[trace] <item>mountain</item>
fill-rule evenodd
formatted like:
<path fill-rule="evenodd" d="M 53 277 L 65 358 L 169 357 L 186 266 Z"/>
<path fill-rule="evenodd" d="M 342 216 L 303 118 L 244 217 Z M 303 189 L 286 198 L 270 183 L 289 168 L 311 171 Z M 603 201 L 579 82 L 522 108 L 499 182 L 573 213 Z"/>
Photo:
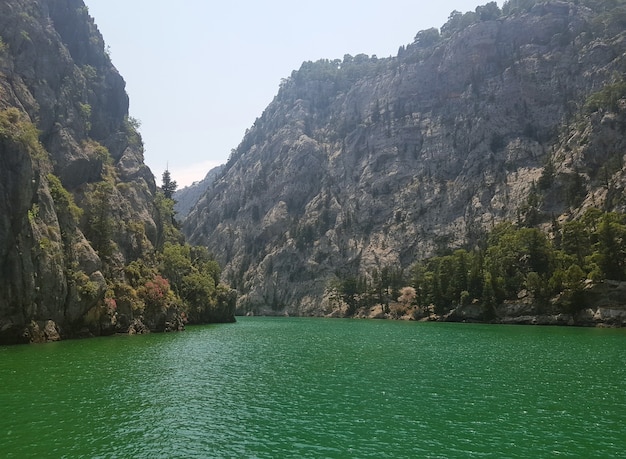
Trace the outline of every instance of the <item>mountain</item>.
<path fill-rule="evenodd" d="M 499 222 L 510 221 L 546 228 L 554 221 L 564 222 L 579 217 L 589 206 L 624 212 L 626 175 L 623 160 L 625 137 L 626 10 L 624 1 L 506 1 L 501 10 L 494 1 L 467 13 L 453 12 L 442 28 L 419 31 L 413 43 L 399 48 L 398 56 L 384 59 L 362 55 L 305 63 L 281 83 L 278 94 L 247 133 L 220 175 L 184 221 L 183 230 L 193 243 L 207 245 L 224 267 L 225 278 L 239 291 L 238 313 L 321 315 L 332 311 L 332 285 L 347 278 L 362 278 L 367 284 L 383 271 L 393 269 L 405 273 L 417 261 L 463 247 L 478 245 Z"/>
<path fill-rule="evenodd" d="M 157 189 L 153 175 L 143 161 L 143 146 L 136 121 L 128 116 L 128 100 L 123 79 L 111 63 L 102 37 L 82 0 L 0 0 L 0 343 L 34 342 L 118 332 L 181 329 L 186 320 L 218 319 L 214 314 L 188 307 L 182 290 L 161 275 L 167 269 L 168 253 L 189 251 L 173 224 L 172 203 Z M 211 300 L 219 283 L 219 269 L 205 256 L 204 267 L 211 270 Z M 229 320 L 228 305 L 215 301 L 214 307 L 223 311 L 222 319 Z M 220 294 L 229 297 L 224 287 Z"/>
<path fill-rule="evenodd" d="M 210 170 L 203 179 L 188 186 L 176 191 L 173 197 L 175 201 L 174 208 L 178 219 L 183 221 L 200 198 L 219 176 L 225 167 L 221 165 Z"/>

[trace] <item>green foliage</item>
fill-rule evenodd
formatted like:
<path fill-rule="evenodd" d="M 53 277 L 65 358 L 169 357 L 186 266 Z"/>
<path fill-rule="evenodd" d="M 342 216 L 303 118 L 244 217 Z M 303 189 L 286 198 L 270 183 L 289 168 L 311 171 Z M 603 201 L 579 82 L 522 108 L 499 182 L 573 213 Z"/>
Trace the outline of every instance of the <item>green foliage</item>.
<path fill-rule="evenodd" d="M 175 244 L 167 242 L 164 247 L 161 257 L 161 272 L 170 280 L 172 289 L 181 299 L 187 308 L 190 322 L 202 322 L 213 315 L 213 310 L 221 304 L 218 295 L 218 290 L 221 273 L 221 269 L 205 247 L 193 247 L 187 244 Z"/>
<path fill-rule="evenodd" d="M 155 220 L 158 224 L 159 232 L 157 242 L 157 248 L 161 250 L 166 242 L 179 243 L 184 239 L 180 231 L 177 226 L 174 207 L 175 202 L 171 199 L 166 198 L 163 192 L 159 190 L 155 196 L 154 203 L 156 216 Z"/>
<path fill-rule="evenodd" d="M 423 307 L 433 306 L 435 312 L 442 313 L 452 305 L 467 304 L 476 296 L 482 294 L 482 281 L 481 277 L 482 271 L 482 257 L 479 252 L 460 249 L 451 254 L 432 258 L 413 266 L 411 283 L 416 292 L 417 304 Z"/>
<path fill-rule="evenodd" d="M 333 60 L 323 59 L 316 61 L 307 61 L 302 64 L 299 70 L 293 71 L 290 77 L 281 81 L 281 89 L 278 94 L 279 99 L 295 101 L 299 99 L 310 101 L 316 109 L 321 110 L 328 108 L 330 101 L 340 92 L 349 90 L 356 81 L 366 76 L 375 74 L 386 61 L 378 59 L 374 56 L 370 57 L 364 54 L 354 56 L 347 54 L 342 60 L 338 59 Z M 316 91 L 311 91 L 314 82 L 317 86 Z"/>
<path fill-rule="evenodd" d="M 508 0 L 504 2 L 502 9 L 502 13 L 506 15 L 518 13 L 527 12 L 539 1 L 537 0 Z"/>
<path fill-rule="evenodd" d="M 0 54 L 8 51 L 8 46 L 4 41 L 1 35 L 0 38 Z"/>
<path fill-rule="evenodd" d="M 39 208 L 38 204 L 34 203 L 28 211 L 28 220 L 32 225 L 39 216 Z"/>
<path fill-rule="evenodd" d="M 476 7 L 475 11 L 477 16 L 480 21 L 488 21 L 497 19 L 501 16 L 502 12 L 495 1 L 492 1 L 484 5 Z"/>
<path fill-rule="evenodd" d="M 166 242 L 162 250 L 153 261 L 139 259 L 128 264 L 124 272 L 128 287 L 122 288 L 123 283 L 115 289 L 118 302 L 126 311 L 145 312 L 159 315 L 175 307 L 184 312 L 190 323 L 202 323 L 225 320 L 232 316 L 236 298 L 230 288 L 220 283 L 221 269 L 205 247 L 196 247 L 185 244 Z"/>
<path fill-rule="evenodd" d="M 621 33 L 626 27 L 626 2 L 623 0 L 581 0 L 581 3 L 598 13 L 592 22 L 592 31 L 594 35 L 598 37 L 607 36 L 613 36 Z"/>
<path fill-rule="evenodd" d="M 114 195 L 113 193 L 114 189 L 113 185 L 106 180 L 90 186 L 91 190 L 86 195 L 86 217 L 85 234 L 100 257 L 105 259 L 113 255 L 114 247 L 112 240 L 113 236 L 114 222 L 111 212 L 111 201 Z"/>
<path fill-rule="evenodd" d="M 462 13 L 454 9 L 450 14 L 447 21 L 441 28 L 441 32 L 444 37 L 449 37 L 455 33 L 460 31 L 477 22 L 478 18 L 475 12 L 470 12 Z"/>
<path fill-rule="evenodd" d="M 49 238 L 45 237 L 41 237 L 39 240 L 39 248 L 43 251 L 47 251 L 51 249 L 53 245 L 51 240 Z"/>
<path fill-rule="evenodd" d="M 117 177 L 117 172 L 114 166 L 114 160 L 107 147 L 92 139 L 89 139 L 82 142 L 82 147 L 85 153 L 94 161 L 100 162 L 101 166 L 101 170 L 100 174 L 101 180 L 105 181 L 111 184 L 115 184 Z M 123 186 L 125 185 L 120 183 L 116 186 Z"/>
<path fill-rule="evenodd" d="M 485 255 L 484 268 L 490 273 L 493 287 L 496 297 L 499 301 L 510 298 L 515 298 L 521 289 L 527 287 L 526 282 L 530 273 L 536 273 L 529 278 L 534 287 L 539 288 L 539 282 L 542 284 L 547 283 L 552 261 L 552 255 L 549 242 L 543 233 L 535 228 L 518 228 L 508 222 L 495 227 L 489 238 L 488 245 Z"/>
<path fill-rule="evenodd" d="M 81 71 L 83 75 L 87 81 L 92 82 L 96 80 L 98 75 L 97 72 L 96 68 L 88 64 L 85 64 L 80 67 Z"/>
<path fill-rule="evenodd" d="M 47 159 L 47 154 L 39 141 L 39 132 L 36 127 L 27 117 L 27 115 L 16 108 L 12 107 L 0 111 L 0 139 L 5 139 L 15 143 L 21 144 L 29 153 L 34 159 L 43 160 Z"/>
<path fill-rule="evenodd" d="M 118 281 L 111 283 L 111 288 L 112 294 L 111 298 L 115 300 L 118 311 L 128 315 L 129 317 L 133 317 L 135 313 L 141 313 L 145 307 L 145 303 L 140 298 L 136 289 L 127 283 Z"/>
<path fill-rule="evenodd" d="M 126 119 L 127 126 L 137 131 L 140 129 L 141 125 L 141 121 L 138 119 L 131 116 L 128 116 Z"/>
<path fill-rule="evenodd" d="M 76 289 L 77 293 L 82 297 L 94 300 L 99 295 L 100 291 L 99 284 L 90 280 L 89 276 L 82 271 L 78 270 L 69 269 L 67 273 L 68 280 L 68 284 L 73 285 Z"/>
<path fill-rule="evenodd" d="M 547 190 L 553 185 L 555 176 L 555 168 L 554 164 L 552 160 L 548 160 L 544 166 L 542 172 L 542 174 L 539 179 L 537 183 L 538 188 L 543 191 Z"/>
<path fill-rule="evenodd" d="M 77 206 L 71 193 L 64 188 L 59 178 L 52 174 L 47 174 L 48 187 L 56 207 L 57 213 L 62 221 L 63 219 L 72 226 L 76 226 L 83 213 L 82 209 Z"/>
<path fill-rule="evenodd" d="M 144 249 L 148 248 L 150 244 L 146 234 L 145 223 L 141 220 L 130 220 L 125 222 L 124 223 L 124 231 L 127 235 L 133 248 L 137 250 L 136 256 L 140 257 L 144 254 Z"/>
<path fill-rule="evenodd" d="M 104 146 L 98 142 L 90 139 L 85 142 L 83 146 L 87 150 L 89 154 L 93 156 L 104 164 L 107 165 L 113 165 L 113 160 L 107 147 Z"/>
<path fill-rule="evenodd" d="M 164 275 L 172 282 L 174 290 L 179 294 L 182 283 L 182 279 L 192 271 L 191 247 L 188 245 L 173 244 L 169 242 L 166 242 L 162 252 L 162 263 Z"/>
<path fill-rule="evenodd" d="M 605 13 L 605 15 L 601 17 L 604 20 L 609 20 L 610 16 L 618 16 L 626 3 L 624 0 L 570 0 L 570 3 L 584 6 L 592 10 L 597 13 Z M 528 12 L 537 4 L 543 3 L 543 0 L 508 0 L 503 3 L 502 9 L 502 13 L 506 15 L 520 13 Z"/>
<path fill-rule="evenodd" d="M 368 276 L 341 276 L 330 286 L 336 298 L 348 305 L 348 312 L 353 313 L 360 307 L 387 303 L 397 298 L 388 294 L 391 285 L 403 285 L 408 280 L 415 294 L 411 301 L 423 311 L 433 311 L 442 314 L 457 306 L 475 303 L 482 305 L 483 319 L 488 320 L 496 314 L 497 306 L 508 300 L 517 300 L 520 295 L 531 295 L 538 312 L 542 311 L 552 302 L 563 312 L 577 313 L 585 306 L 584 283 L 588 278 L 598 283 L 607 280 L 626 280 L 626 214 L 604 213 L 597 209 L 588 209 L 582 217 L 553 228 L 554 238 L 550 239 L 540 229 L 518 226 L 509 222 L 498 224 L 490 233 L 483 249 L 459 250 L 417 262 L 412 266 L 410 280 L 400 274 L 393 282 L 389 276 L 392 271 L 373 272 Z"/>
<path fill-rule="evenodd" d="M 612 280 L 624 280 L 626 275 L 626 215 L 615 213 L 602 213 L 596 209 L 590 209 L 580 219 L 565 223 L 560 232 L 559 239 L 561 247 L 557 247 L 540 231 L 534 228 L 518 228 L 510 224 L 499 225 L 491 233 L 485 255 L 484 268 L 497 302 L 516 298 L 519 291 L 525 288 L 541 301 L 560 293 L 564 294 L 563 299 L 568 305 L 572 301 L 580 303 L 582 283 L 588 276 L 593 277 L 595 281 Z"/>
<path fill-rule="evenodd" d="M 433 45 L 440 41 L 441 37 L 438 28 L 431 28 L 425 30 L 419 31 L 416 35 L 413 43 L 419 47 L 428 47 Z"/>
<path fill-rule="evenodd" d="M 83 150 L 91 157 L 98 161 L 102 164 L 102 171 L 100 175 L 102 180 L 107 182 L 112 185 L 116 182 L 117 176 L 117 172 L 114 166 L 115 161 L 114 161 L 108 148 L 92 139 L 89 139 L 83 142 Z"/>
<path fill-rule="evenodd" d="M 584 106 L 585 112 L 592 113 L 599 110 L 616 111 L 619 109 L 618 102 L 622 99 L 626 99 L 626 80 L 623 79 L 614 83 L 605 85 L 601 90 L 594 93 L 587 98 Z"/>
<path fill-rule="evenodd" d="M 173 199 L 173 196 L 177 188 L 177 182 L 172 180 L 170 172 L 166 169 L 163 173 L 162 178 L 162 182 L 161 189 L 166 199 Z"/>
<path fill-rule="evenodd" d="M 578 0 L 574 2 L 585 6 L 597 12 L 608 12 L 612 11 L 616 9 L 621 9 L 621 7 L 626 6 L 626 1 L 622 0 Z"/>
<path fill-rule="evenodd" d="M 132 287 L 136 289 L 143 285 L 149 279 L 153 278 L 158 272 L 155 265 L 153 263 L 149 263 L 143 259 L 139 259 L 131 262 L 127 265 L 124 271 L 126 280 Z"/>
<path fill-rule="evenodd" d="M 125 120 L 124 125 L 125 130 L 128 137 L 129 144 L 134 147 L 139 148 L 142 143 L 141 137 L 139 133 L 139 129 L 141 126 L 141 121 L 133 117 L 128 116 Z"/>
<path fill-rule="evenodd" d="M 87 104 L 79 103 L 78 106 L 80 110 L 80 113 L 83 117 L 87 121 L 91 119 L 91 105 Z"/>
<path fill-rule="evenodd" d="M 564 252 L 574 257 L 576 263 L 580 266 L 584 266 L 585 258 L 591 254 L 591 246 L 589 242 L 591 232 L 588 227 L 582 220 L 574 220 L 564 224 L 561 231 L 561 247 Z"/>
<path fill-rule="evenodd" d="M 88 132 L 91 128 L 91 122 L 92 108 L 90 104 L 86 103 L 79 103 L 79 111 L 82 118 L 85 124 L 85 128 Z"/>
<path fill-rule="evenodd" d="M 488 21 L 498 19 L 502 14 L 502 12 L 495 1 L 493 1 L 481 6 L 476 7 L 475 11 L 469 11 L 465 13 L 462 13 L 456 10 L 451 12 L 446 23 L 441 28 L 441 35 L 444 37 L 449 37 L 455 33 L 463 30 L 475 23 L 483 21 Z"/>
<path fill-rule="evenodd" d="M 626 221 L 623 216 L 613 213 L 607 213 L 602 215 L 596 233 L 597 240 L 594 246 L 594 252 L 592 255 L 592 261 L 596 263 L 603 278 L 617 280 L 626 280 Z"/>
<path fill-rule="evenodd" d="M 567 204 L 572 208 L 579 207 L 587 193 L 586 182 L 585 178 L 578 171 L 567 175 L 563 174 L 562 176 L 565 188 L 566 198 Z"/>
<path fill-rule="evenodd" d="M 378 304 L 382 305 L 384 310 L 389 313 L 389 304 L 395 301 L 401 295 L 401 291 L 406 285 L 406 280 L 403 272 L 400 268 L 389 266 L 384 266 L 379 269 L 375 268 L 366 275 L 356 275 L 338 276 L 337 280 L 329 285 L 329 289 L 334 297 L 346 304 L 348 308 L 347 312 L 348 316 L 354 314 L 358 308 L 368 308 Z"/>
<path fill-rule="evenodd" d="M 533 227 L 540 223 L 542 218 L 542 214 L 540 210 L 542 201 L 540 193 L 538 191 L 537 186 L 533 183 L 527 197 L 525 202 L 519 207 L 519 223 L 528 227 Z"/>

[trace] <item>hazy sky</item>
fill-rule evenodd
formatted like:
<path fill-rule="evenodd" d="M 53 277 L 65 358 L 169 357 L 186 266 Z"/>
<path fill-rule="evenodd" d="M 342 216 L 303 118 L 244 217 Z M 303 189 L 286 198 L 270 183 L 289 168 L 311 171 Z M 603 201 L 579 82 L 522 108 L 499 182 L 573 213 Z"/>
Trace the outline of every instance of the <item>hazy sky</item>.
<path fill-rule="evenodd" d="M 162 174 L 168 164 L 173 179 L 182 187 L 202 178 L 209 169 L 226 161 L 232 149 L 238 146 L 245 132 L 261 114 L 277 93 L 281 78 L 286 78 L 305 61 L 323 59 L 342 59 L 345 54 L 366 54 L 381 57 L 396 56 L 399 46 L 411 43 L 418 31 L 443 25 L 453 10 L 467 12 L 488 0 L 321 0 L 306 2 L 287 0 L 179 0 L 85 0 L 108 46 L 113 62 L 126 81 L 130 102 L 130 115 L 141 121 L 141 132 L 145 145 L 145 160 L 160 184 Z"/>

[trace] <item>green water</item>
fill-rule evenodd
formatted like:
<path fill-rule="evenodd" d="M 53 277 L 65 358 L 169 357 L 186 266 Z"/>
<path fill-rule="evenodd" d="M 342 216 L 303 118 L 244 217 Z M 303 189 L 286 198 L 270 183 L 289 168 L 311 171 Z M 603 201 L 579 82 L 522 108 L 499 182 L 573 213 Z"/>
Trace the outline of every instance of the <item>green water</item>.
<path fill-rule="evenodd" d="M 213 457 L 456 458 L 626 457 L 626 330 L 551 328 L 348 320 L 241 318 L 237 324 L 190 328 L 184 333 L 94 339 L 33 346 L 0 347 L 0 458 L 209 458 Z"/>

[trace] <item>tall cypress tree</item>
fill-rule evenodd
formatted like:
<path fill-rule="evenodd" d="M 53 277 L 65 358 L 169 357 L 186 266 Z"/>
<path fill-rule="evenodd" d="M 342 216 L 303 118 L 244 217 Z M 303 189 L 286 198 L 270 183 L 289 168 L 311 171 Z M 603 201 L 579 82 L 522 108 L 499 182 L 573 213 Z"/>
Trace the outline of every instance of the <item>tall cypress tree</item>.
<path fill-rule="evenodd" d="M 161 188 L 164 194 L 167 199 L 172 199 L 175 192 L 177 188 L 177 182 L 172 180 L 170 173 L 167 168 L 162 175 L 162 184 Z"/>
<path fill-rule="evenodd" d="M 619 243 L 619 227 L 618 223 L 611 221 L 611 216 L 605 212 L 598 227 L 598 234 L 597 251 L 599 254 L 599 265 L 606 279 L 617 280 L 624 280 L 624 265 L 622 248 Z"/>

